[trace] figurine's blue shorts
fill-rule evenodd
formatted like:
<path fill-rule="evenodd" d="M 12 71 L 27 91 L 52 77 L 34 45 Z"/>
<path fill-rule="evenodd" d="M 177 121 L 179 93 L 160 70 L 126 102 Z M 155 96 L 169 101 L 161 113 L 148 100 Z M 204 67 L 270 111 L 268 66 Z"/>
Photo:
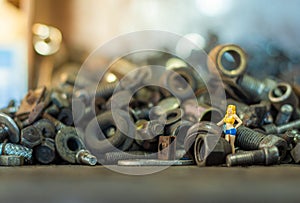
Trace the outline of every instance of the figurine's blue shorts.
<path fill-rule="evenodd" d="M 223 133 L 231 135 L 235 136 L 236 134 L 236 129 L 234 128 L 231 129 L 223 131 L 225 132 Z"/>

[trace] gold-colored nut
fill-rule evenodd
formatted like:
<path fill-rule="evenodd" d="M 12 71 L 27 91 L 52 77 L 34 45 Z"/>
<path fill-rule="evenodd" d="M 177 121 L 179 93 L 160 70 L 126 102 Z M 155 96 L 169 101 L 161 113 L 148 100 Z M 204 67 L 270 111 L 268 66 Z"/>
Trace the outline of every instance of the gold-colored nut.
<path fill-rule="evenodd" d="M 209 69 L 212 73 L 216 73 L 216 71 L 220 72 L 222 76 L 232 77 L 236 77 L 244 73 L 246 69 L 247 61 L 247 56 L 244 50 L 240 47 L 236 45 L 232 44 L 227 44 L 223 45 L 219 45 L 212 49 L 209 54 L 208 57 L 207 64 Z M 236 61 L 237 65 L 236 67 L 226 68 L 222 62 L 222 58 L 225 53 L 229 53 L 234 59 Z"/>

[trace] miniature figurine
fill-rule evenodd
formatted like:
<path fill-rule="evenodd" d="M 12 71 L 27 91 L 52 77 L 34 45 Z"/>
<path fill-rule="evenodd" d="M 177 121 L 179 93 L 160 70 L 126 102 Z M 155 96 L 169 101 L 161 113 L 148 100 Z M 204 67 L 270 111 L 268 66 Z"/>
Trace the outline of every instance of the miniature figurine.
<path fill-rule="evenodd" d="M 235 152 L 235 145 L 234 147 L 236 133 L 236 129 L 241 125 L 242 125 L 242 121 L 236 114 L 236 106 L 234 105 L 228 105 L 227 108 L 225 117 L 219 122 L 218 121 L 217 125 L 220 126 L 224 124 L 224 128 L 225 138 L 231 145 L 233 155 Z M 235 121 L 238 121 L 238 123 L 235 127 L 234 125 Z"/>

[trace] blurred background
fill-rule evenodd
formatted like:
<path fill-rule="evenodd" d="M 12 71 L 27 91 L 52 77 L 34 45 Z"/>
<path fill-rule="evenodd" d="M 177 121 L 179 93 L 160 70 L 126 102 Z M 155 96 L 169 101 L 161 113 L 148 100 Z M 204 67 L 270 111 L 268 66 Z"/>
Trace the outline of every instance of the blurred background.
<path fill-rule="evenodd" d="M 78 69 L 87 56 L 100 45 L 109 40 L 122 34 L 147 29 L 164 30 L 188 37 L 200 47 L 208 51 L 218 43 L 236 43 L 245 49 L 249 56 L 248 71 L 251 75 L 261 78 L 267 75 L 282 75 L 282 77 L 289 77 L 294 82 L 298 80 L 298 65 L 300 61 L 299 52 L 300 44 L 299 33 L 300 35 L 298 0 L 292 0 L 285 2 L 278 0 L 247 0 L 243 1 L 233 0 L 188 0 L 184 1 L 176 0 L 125 0 L 119 1 L 87 0 L 1 0 L 0 21 L 0 106 L 5 106 L 10 99 L 20 100 L 28 90 L 44 84 L 48 85 L 58 80 L 58 75 L 63 72 Z M 130 44 L 125 44 L 121 46 L 130 46 Z M 8 62 L 7 55 L 11 55 Z"/>

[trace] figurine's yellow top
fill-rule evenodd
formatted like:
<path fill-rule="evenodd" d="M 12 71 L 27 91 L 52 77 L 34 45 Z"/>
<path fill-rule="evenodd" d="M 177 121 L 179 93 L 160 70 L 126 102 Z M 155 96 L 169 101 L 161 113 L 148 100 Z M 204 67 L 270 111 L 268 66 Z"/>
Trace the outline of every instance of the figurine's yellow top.
<path fill-rule="evenodd" d="M 228 124 L 229 123 L 233 125 L 235 122 L 235 117 L 231 115 L 234 114 L 232 115 L 236 114 L 236 109 L 235 105 L 228 105 L 226 114 L 224 118 L 224 123 Z M 228 112 L 229 108 L 230 110 L 231 108 L 232 112 L 231 114 L 229 113 Z"/>

